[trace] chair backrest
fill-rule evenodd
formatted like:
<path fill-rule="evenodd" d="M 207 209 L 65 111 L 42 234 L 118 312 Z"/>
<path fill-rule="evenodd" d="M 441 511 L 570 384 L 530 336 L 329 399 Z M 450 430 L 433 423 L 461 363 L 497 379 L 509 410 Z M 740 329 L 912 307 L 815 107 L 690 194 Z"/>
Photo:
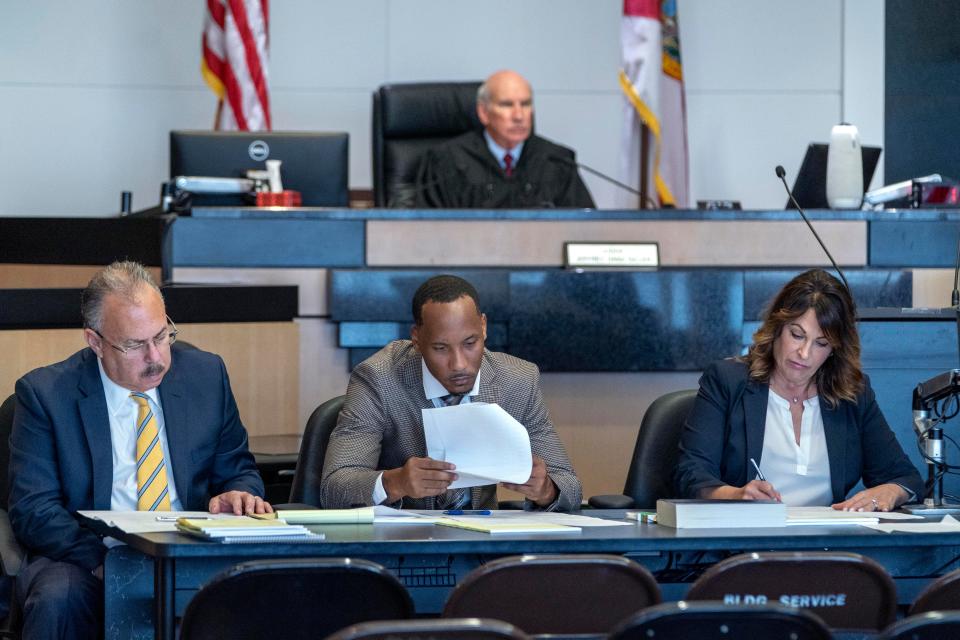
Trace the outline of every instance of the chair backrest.
<path fill-rule="evenodd" d="M 882 633 L 877 636 L 877 640 L 954 640 L 960 637 L 960 611 L 938 611 L 934 612 L 927 612 L 907 617 L 887 627 Z"/>
<path fill-rule="evenodd" d="M 373 183 L 375 207 L 410 207 L 416 198 L 416 180 L 423 154 L 429 148 L 468 131 L 482 127 L 476 114 L 476 94 L 480 82 L 443 82 L 439 83 L 408 83 L 383 85 L 373 95 L 372 140 Z"/>
<path fill-rule="evenodd" d="M 330 435 L 336 425 L 338 417 L 344 403 L 344 396 L 338 396 L 323 403 L 316 408 L 307 421 L 302 440 L 291 489 L 290 502 L 306 504 L 321 507 L 320 485 L 322 477 L 322 468 Z"/>
<path fill-rule="evenodd" d="M 830 640 L 832 636 L 830 631 L 819 618 L 805 611 L 780 605 L 725 605 L 715 602 L 686 602 L 682 601 L 658 605 L 645 609 L 621 624 L 610 636 L 609 640 L 647 640 L 651 638 L 695 638 L 699 640 L 730 640 L 734 638 L 743 638 L 797 640 Z"/>
<path fill-rule="evenodd" d="M 8 473 L 10 453 L 9 441 L 13 426 L 14 413 L 16 398 L 14 393 L 4 400 L 0 407 L 0 509 L 5 510 L 8 508 Z"/>
<path fill-rule="evenodd" d="M 429 640 L 433 639 L 468 640 L 528 640 L 529 636 L 509 623 L 497 620 L 476 618 L 462 619 L 421 619 L 367 622 L 351 626 L 329 637 L 328 640 Z"/>
<path fill-rule="evenodd" d="M 475 569 L 451 592 L 443 612 L 444 618 L 477 617 L 498 619 L 511 623 L 529 634 L 606 634 L 619 622 L 636 611 L 660 601 L 660 590 L 650 572 L 636 563 L 621 556 L 605 555 L 535 555 L 500 558 Z"/>
<path fill-rule="evenodd" d="M 647 409 L 641 423 L 626 480 L 623 493 L 633 499 L 635 506 L 654 508 L 658 499 L 677 497 L 674 482 L 674 476 L 678 459 L 678 448 L 681 431 L 697 397 L 697 390 L 680 390 L 658 397 Z"/>
<path fill-rule="evenodd" d="M 915 599 L 909 611 L 910 615 L 933 611 L 960 610 L 960 568 L 940 577 L 929 584 Z"/>
<path fill-rule="evenodd" d="M 710 600 L 733 604 L 755 604 L 778 603 L 811 611 L 834 629 L 881 630 L 893 621 L 896 610 L 896 590 L 892 579 L 878 562 L 859 554 L 836 552 L 766 552 L 741 554 L 727 559 L 713 566 L 694 582 L 687 595 L 687 600 Z"/>
<path fill-rule="evenodd" d="M 322 638 L 340 629 L 362 621 L 409 618 L 415 613 L 411 598 L 400 582 L 381 565 L 363 560 L 336 558 L 264 560 L 241 563 L 215 576 L 196 593 L 188 604 L 181 622 L 180 640 L 260 640 L 264 638 L 305 639 Z"/>

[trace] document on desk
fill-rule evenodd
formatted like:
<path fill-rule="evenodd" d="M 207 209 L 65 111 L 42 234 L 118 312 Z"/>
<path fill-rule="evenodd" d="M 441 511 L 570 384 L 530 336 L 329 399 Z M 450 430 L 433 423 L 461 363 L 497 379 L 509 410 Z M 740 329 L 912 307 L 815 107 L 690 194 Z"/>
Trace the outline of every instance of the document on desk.
<path fill-rule="evenodd" d="M 263 520 L 283 521 L 289 524 L 307 525 L 312 524 L 368 524 L 374 522 L 374 507 L 363 507 L 351 509 L 313 509 L 291 510 L 278 510 L 271 513 L 261 514 L 255 514 L 251 517 Z"/>
<path fill-rule="evenodd" d="M 528 513 L 526 518 L 516 517 L 505 517 L 501 515 L 477 516 L 447 516 L 438 520 L 436 525 L 451 527 L 492 534 L 524 534 L 553 533 L 580 533 L 580 527 L 553 523 L 548 520 L 536 518 L 537 514 Z"/>
<path fill-rule="evenodd" d="M 868 512 L 840 511 L 828 506 L 815 506 L 793 507 L 787 506 L 787 526 L 799 525 L 862 525 L 879 523 L 880 519 L 891 520 L 903 520 L 922 519 L 922 516 L 916 516 L 908 513 L 894 512 Z"/>
<path fill-rule="evenodd" d="M 450 489 L 495 484 L 499 482 L 524 483 L 529 479 L 532 469 L 532 456 L 528 434 L 525 428 L 497 404 L 472 402 L 468 404 L 422 410 L 424 429 L 428 456 L 434 459 L 451 462 L 456 465 L 457 480 L 451 484 Z"/>
<path fill-rule="evenodd" d="M 439 512 L 429 513 L 407 510 L 402 510 L 396 509 L 382 505 L 373 506 L 374 514 L 373 524 L 377 525 L 382 524 L 394 524 L 415 525 L 434 524 L 443 517 Z"/>
<path fill-rule="evenodd" d="M 207 512 L 191 511 L 171 511 L 167 512 L 133 511 L 84 510 L 79 510 L 78 514 L 88 519 L 101 521 L 112 527 L 128 533 L 139 533 L 172 532 L 176 531 L 176 522 L 179 517 L 202 519 L 233 518 L 233 514 L 211 514 Z"/>
<path fill-rule="evenodd" d="M 897 532 L 916 533 L 955 533 L 960 532 L 960 521 L 947 514 L 940 522 L 895 522 L 889 523 L 867 524 L 861 525 L 868 528 L 887 533 Z"/>

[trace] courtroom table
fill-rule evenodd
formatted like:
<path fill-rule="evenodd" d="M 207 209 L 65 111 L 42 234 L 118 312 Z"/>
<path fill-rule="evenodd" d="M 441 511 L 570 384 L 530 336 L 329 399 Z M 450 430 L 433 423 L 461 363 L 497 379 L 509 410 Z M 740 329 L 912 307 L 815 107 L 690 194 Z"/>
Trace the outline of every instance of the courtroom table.
<path fill-rule="evenodd" d="M 951 569 L 960 555 L 960 533 L 913 534 L 884 533 L 857 526 L 808 526 L 755 529 L 713 529 L 683 530 L 638 523 L 630 526 L 585 528 L 573 534 L 492 535 L 426 524 L 394 525 L 325 525 L 310 528 L 327 536 L 324 542 L 227 545 L 194 539 L 178 533 L 127 534 L 100 528 L 128 544 L 110 549 L 105 562 L 105 638 L 112 639 L 150 637 L 151 624 L 157 638 L 174 638 L 175 622 L 196 590 L 213 575 L 241 561 L 268 558 L 315 557 L 346 557 L 367 559 L 382 564 L 396 574 L 410 591 L 419 614 L 439 614 L 449 592 L 469 571 L 495 558 L 513 554 L 606 553 L 626 556 L 656 572 L 677 568 L 678 558 L 707 554 L 706 560 L 715 561 L 723 556 L 751 551 L 836 550 L 862 553 L 880 562 L 893 576 L 898 588 L 898 603 L 907 604 L 933 578 Z M 665 600 L 683 598 L 688 584 L 660 580 Z M 623 510 L 596 510 L 583 513 L 603 518 L 622 519 Z"/>

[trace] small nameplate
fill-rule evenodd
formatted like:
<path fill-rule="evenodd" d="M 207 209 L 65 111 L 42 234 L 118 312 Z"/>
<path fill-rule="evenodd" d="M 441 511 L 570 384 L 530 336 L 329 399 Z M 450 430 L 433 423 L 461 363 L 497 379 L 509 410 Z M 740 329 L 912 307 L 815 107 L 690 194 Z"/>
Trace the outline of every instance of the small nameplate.
<path fill-rule="evenodd" d="M 659 247 L 657 242 L 608 243 L 604 242 L 566 242 L 564 246 L 564 263 L 566 268 L 573 269 L 656 269 L 659 265 Z"/>

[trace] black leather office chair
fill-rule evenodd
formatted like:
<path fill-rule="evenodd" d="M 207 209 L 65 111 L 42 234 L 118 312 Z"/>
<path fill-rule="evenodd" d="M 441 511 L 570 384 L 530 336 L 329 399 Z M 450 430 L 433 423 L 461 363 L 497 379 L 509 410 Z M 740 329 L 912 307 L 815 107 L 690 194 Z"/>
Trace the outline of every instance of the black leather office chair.
<path fill-rule="evenodd" d="M 506 557 L 488 563 L 474 570 L 454 588 L 447 600 L 442 614 L 444 618 L 478 617 L 505 620 L 529 634 L 606 634 L 625 618 L 643 608 L 661 601 L 660 589 L 650 572 L 635 562 L 621 556 L 606 555 L 532 555 Z"/>
<path fill-rule="evenodd" d="M 877 640 L 955 640 L 960 637 L 960 611 L 936 611 L 909 616 L 887 627 L 882 633 L 877 636 Z"/>
<path fill-rule="evenodd" d="M 697 390 L 682 390 L 669 393 L 658 398 L 651 404 L 644 415 L 638 433 L 624 488 L 624 495 L 601 495 L 592 497 L 587 501 L 593 508 L 655 508 L 657 499 L 675 497 L 674 475 L 678 458 L 678 447 L 681 431 L 697 397 Z"/>
<path fill-rule="evenodd" d="M 24 559 L 24 551 L 15 538 L 10 523 L 8 513 L 8 473 L 10 453 L 9 440 L 12 431 L 16 398 L 11 394 L 0 406 L 0 565 L 0 638 L 13 638 L 20 637 L 16 630 L 19 626 L 19 611 L 15 605 L 13 594 L 15 578 L 20 569 Z"/>
<path fill-rule="evenodd" d="M 400 581 L 382 566 L 365 560 L 338 558 L 265 560 L 241 563 L 214 577 L 197 592 L 188 604 L 181 623 L 180 640 L 261 640 L 265 638 L 304 639 L 321 638 L 350 625 L 365 621 L 410 618 L 414 612 L 412 600 Z"/>
<path fill-rule="evenodd" d="M 830 640 L 832 636 L 830 631 L 819 618 L 805 611 L 776 604 L 760 605 L 725 605 L 714 602 L 675 602 L 651 606 L 623 622 L 610 636 L 609 640 L 648 640 L 652 638 L 695 638 L 699 640 L 730 640 L 734 638 L 743 638 L 795 640 Z"/>
<path fill-rule="evenodd" d="M 295 471 L 289 501 L 293 503 L 321 507 L 320 485 L 322 477 L 322 469 L 329 437 L 337 422 L 338 416 L 344 404 L 344 396 L 338 396 L 325 402 L 316 408 L 306 423 Z"/>
<path fill-rule="evenodd" d="M 422 619 L 368 622 L 351 626 L 331 636 L 327 640 L 493 640 L 527 640 L 530 636 L 508 623 L 497 620 L 473 618 L 463 619 Z"/>
<path fill-rule="evenodd" d="M 411 207 L 416 199 L 416 180 L 423 154 L 427 149 L 444 141 L 482 126 L 476 114 L 476 94 L 480 82 L 439 82 L 435 83 L 408 83 L 383 85 L 373 95 L 372 140 L 373 187 L 375 207 Z"/>
<path fill-rule="evenodd" d="M 884 568 L 874 560 L 855 553 L 802 551 L 746 553 L 726 559 L 710 568 L 694 582 L 687 594 L 687 601 L 709 600 L 746 602 L 748 598 L 765 597 L 766 602 L 780 602 L 808 610 L 823 620 L 833 630 L 880 631 L 894 620 L 897 600 L 893 580 Z"/>

